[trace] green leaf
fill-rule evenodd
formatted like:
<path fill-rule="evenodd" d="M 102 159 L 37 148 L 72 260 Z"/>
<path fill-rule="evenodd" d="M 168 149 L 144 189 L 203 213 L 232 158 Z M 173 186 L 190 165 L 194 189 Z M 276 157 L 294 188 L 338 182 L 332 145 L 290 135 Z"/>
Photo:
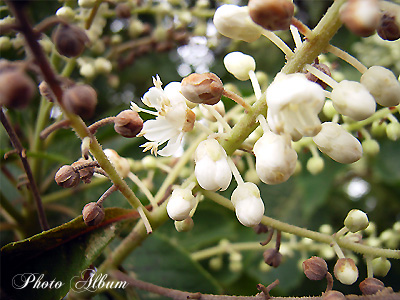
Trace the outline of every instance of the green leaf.
<path fill-rule="evenodd" d="M 70 287 L 70 280 L 91 264 L 120 230 L 127 219 L 137 218 L 137 211 L 115 208 L 105 209 L 105 219 L 99 226 L 89 227 L 85 225 L 81 216 L 67 223 L 24 240 L 6 245 L 1 250 L 1 283 L 3 291 L 13 299 L 59 299 L 66 295 Z M 38 288 L 35 282 L 41 283 L 43 287 L 46 281 L 49 285 L 53 279 L 52 288 Z M 16 285 L 22 287 L 27 280 L 31 282 L 26 287 L 18 289 Z M 57 282 L 61 282 L 59 288 L 55 288 Z"/>
<path fill-rule="evenodd" d="M 138 279 L 169 288 L 190 292 L 213 293 L 221 293 L 221 288 L 212 276 L 202 268 L 200 264 L 190 258 L 190 254 L 180 247 L 172 242 L 167 238 L 159 234 L 155 233 L 151 238 L 146 240 L 143 245 L 130 255 L 124 265 L 125 269 L 133 272 L 137 275 Z M 143 294 L 144 299 L 154 298 L 155 295 Z"/>

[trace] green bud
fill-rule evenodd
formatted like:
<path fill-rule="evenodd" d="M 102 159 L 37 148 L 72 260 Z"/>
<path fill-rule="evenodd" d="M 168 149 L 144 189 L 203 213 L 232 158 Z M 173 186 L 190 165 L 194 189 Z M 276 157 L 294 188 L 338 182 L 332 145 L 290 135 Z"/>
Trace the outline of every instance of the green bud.
<path fill-rule="evenodd" d="M 398 140 L 400 137 L 400 123 L 396 122 L 391 122 L 393 123 L 388 124 L 386 129 L 386 133 L 389 139 L 393 140 L 394 141 Z"/>
<path fill-rule="evenodd" d="M 367 139 L 362 142 L 363 153 L 369 156 L 374 156 L 378 154 L 380 149 L 379 143 L 375 140 L 371 139 Z"/>
<path fill-rule="evenodd" d="M 372 266 L 374 275 L 377 276 L 383 277 L 386 276 L 389 271 L 391 267 L 391 265 L 390 261 L 383 257 L 379 257 L 372 260 Z"/>

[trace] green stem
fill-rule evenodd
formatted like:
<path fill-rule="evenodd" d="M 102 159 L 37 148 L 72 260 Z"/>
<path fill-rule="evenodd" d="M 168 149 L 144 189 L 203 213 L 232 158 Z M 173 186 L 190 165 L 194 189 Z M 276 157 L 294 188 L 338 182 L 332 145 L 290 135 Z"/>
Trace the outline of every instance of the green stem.
<path fill-rule="evenodd" d="M 0 204 L 2 209 L 18 224 L 22 225 L 26 222 L 25 221 L 23 217 L 6 198 L 0 190 Z"/>
<path fill-rule="evenodd" d="M 395 250 L 379 248 L 372 247 L 348 241 L 341 239 L 335 240 L 333 236 L 313 231 L 303 228 L 288 224 L 272 218 L 265 216 L 263 216 L 261 223 L 265 225 L 269 226 L 281 231 L 293 234 L 297 236 L 305 237 L 321 243 L 330 244 L 336 241 L 338 245 L 342 248 L 348 249 L 355 252 L 367 255 L 371 255 L 375 257 L 384 257 L 391 258 L 400 259 L 400 250 Z M 204 190 L 200 191 L 204 196 L 225 207 L 231 210 L 234 210 L 234 206 L 230 200 L 217 193 Z"/>

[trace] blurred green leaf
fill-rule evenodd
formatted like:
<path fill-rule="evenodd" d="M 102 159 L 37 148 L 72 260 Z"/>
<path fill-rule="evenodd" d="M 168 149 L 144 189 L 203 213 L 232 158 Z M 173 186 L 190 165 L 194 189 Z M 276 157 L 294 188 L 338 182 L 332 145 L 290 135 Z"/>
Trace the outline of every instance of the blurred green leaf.
<path fill-rule="evenodd" d="M 92 228 L 85 225 L 81 216 L 67 223 L 24 240 L 6 245 L 1 250 L 1 281 L 4 292 L 13 299 L 60 299 L 70 290 L 70 280 L 86 268 L 100 255 L 104 248 L 118 234 L 126 220 L 138 217 L 136 211 L 117 208 L 110 208 L 106 210 L 105 220 L 98 226 Z M 34 282 L 30 283 L 27 287 L 20 289 L 14 288 L 25 284 L 21 279 L 28 279 L 31 273 L 36 280 L 43 274 L 42 282 L 60 281 L 63 285 L 59 288 L 49 288 L 42 289 L 33 288 Z"/>

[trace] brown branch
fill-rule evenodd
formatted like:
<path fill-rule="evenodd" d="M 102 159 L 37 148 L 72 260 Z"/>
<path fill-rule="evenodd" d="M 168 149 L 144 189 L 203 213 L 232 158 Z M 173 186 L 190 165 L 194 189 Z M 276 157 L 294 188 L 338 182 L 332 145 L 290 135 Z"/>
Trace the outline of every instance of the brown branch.
<path fill-rule="evenodd" d="M 206 300 L 262 300 L 266 299 L 264 293 L 260 293 L 254 296 L 241 296 L 217 295 L 187 292 L 167 288 L 133 278 L 118 270 L 111 271 L 111 276 L 120 281 L 124 281 L 133 287 L 170 298 L 177 300 L 197 299 Z M 394 293 L 390 287 L 373 295 L 348 295 L 344 297 L 348 300 L 400 300 L 400 292 Z M 323 300 L 323 296 L 310 296 L 306 297 L 272 297 L 268 299 L 276 300 Z M 268 292 L 280 282 L 276 281 L 266 287 L 264 286 L 266 292 Z"/>
<path fill-rule="evenodd" d="M 40 139 L 45 139 L 53 132 L 61 128 L 67 128 L 70 124 L 70 120 L 62 120 L 52 124 L 40 132 Z"/>
<path fill-rule="evenodd" d="M 1 107 L 0 110 L 0 118 L 3 125 L 15 149 L 17 150 L 23 165 L 26 174 L 28 179 L 29 183 L 28 183 L 34 199 L 38 215 L 39 222 L 42 230 L 48 230 L 49 226 L 47 220 L 43 207 L 40 194 L 37 186 L 34 179 L 30 166 L 26 157 L 26 152 L 13 128 L 9 122 Z"/>

